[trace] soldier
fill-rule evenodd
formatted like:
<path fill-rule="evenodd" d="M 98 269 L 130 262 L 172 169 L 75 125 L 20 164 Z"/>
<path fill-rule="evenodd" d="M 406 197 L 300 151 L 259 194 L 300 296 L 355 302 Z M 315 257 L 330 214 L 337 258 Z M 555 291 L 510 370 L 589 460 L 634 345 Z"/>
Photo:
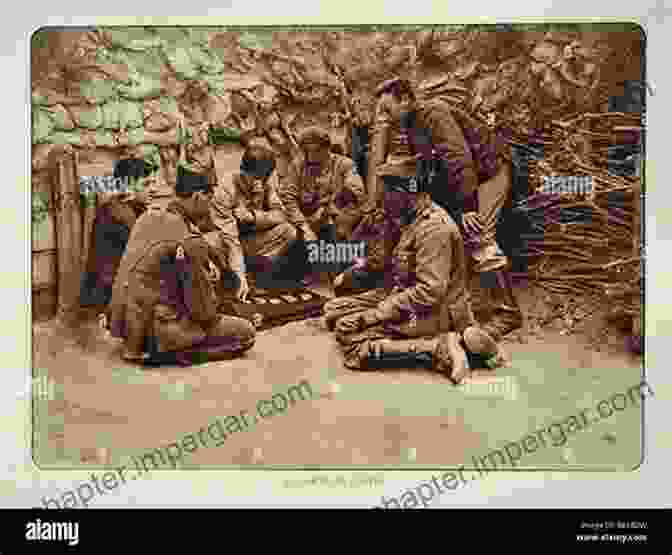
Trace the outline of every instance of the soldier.
<path fill-rule="evenodd" d="M 210 123 L 202 123 L 192 129 L 192 137 L 190 143 L 180 145 L 180 155 L 178 165 L 177 182 L 182 181 L 181 187 L 189 187 L 188 183 L 203 183 L 206 187 L 214 189 L 218 182 L 216 170 L 214 149 L 210 143 L 208 131 Z"/>
<path fill-rule="evenodd" d="M 125 339 L 123 358 L 128 361 L 150 363 L 177 363 L 183 365 L 235 357 L 252 347 L 255 341 L 255 328 L 247 321 L 239 318 L 218 315 L 216 288 L 223 274 L 217 254 L 211 250 L 197 227 L 209 215 L 210 204 L 206 188 L 201 184 L 192 184 L 189 188 L 178 183 L 177 198 L 165 208 L 151 208 L 139 218 L 133 229 L 114 284 L 112 298 L 106 317 L 112 336 Z"/>
<path fill-rule="evenodd" d="M 415 176 L 402 177 L 386 176 L 383 182 L 385 187 L 384 206 L 386 218 L 397 222 L 401 235 L 392 252 L 390 268 L 386 273 L 391 281 L 384 286 L 352 296 L 333 299 L 324 306 L 327 324 L 336 330 L 336 335 L 344 350 L 346 367 L 359 370 L 369 370 L 399 366 L 403 368 L 421 366 L 434 369 L 446 375 L 455 383 L 460 383 L 469 373 L 468 352 L 481 355 L 495 354 L 497 343 L 477 326 L 470 307 L 466 278 L 467 270 L 463 242 L 458 228 L 447 213 L 430 199 L 429 194 L 419 188 Z"/>
<path fill-rule="evenodd" d="M 296 226 L 306 241 L 314 241 L 321 237 L 327 240 L 350 239 L 354 228 L 361 218 L 363 206 L 366 200 L 364 184 L 356 169 L 352 160 L 331 152 L 331 139 L 328 132 L 318 127 L 309 127 L 301 133 L 298 142 L 302 155 L 294 160 L 290 166 L 287 183 L 281 187 L 281 197 L 290 223 Z"/>
<path fill-rule="evenodd" d="M 80 300 L 81 306 L 94 306 L 105 305 L 110 301 L 113 283 L 122 257 L 132 229 L 137 219 L 147 207 L 148 195 L 138 192 L 125 192 L 121 194 L 97 194 L 98 203 L 91 233 L 90 249 L 84 274 L 82 278 Z M 113 174 L 114 178 L 127 182 L 141 180 L 151 173 L 151 168 L 141 158 L 137 157 L 137 149 L 130 149 L 125 152 L 129 157 L 119 160 L 115 165 Z"/>
<path fill-rule="evenodd" d="M 247 269 L 256 272 L 257 286 L 267 281 L 271 288 L 282 280 L 280 267 L 287 268 L 287 264 L 283 262 L 297 236 L 296 228 L 287 221 L 282 204 L 277 193 L 277 177 L 274 172 L 275 166 L 275 155 L 268 142 L 255 138 L 247 143 L 240 166 L 240 172 L 232 175 L 230 179 L 221 183 L 215 191 L 211 209 L 211 218 L 219 248 L 228 252 L 229 265 L 242 284 L 239 296 L 244 299 L 249 289 L 246 277 Z"/>
<path fill-rule="evenodd" d="M 502 209 L 511 192 L 511 177 L 509 164 L 501 164 L 496 172 L 489 168 L 483 173 L 486 164 L 480 159 L 475 158 L 470 145 L 447 104 L 441 101 L 431 101 L 419 106 L 409 81 L 396 79 L 385 83 L 379 88 L 380 98 L 377 109 L 372 163 L 376 170 L 369 183 L 374 191 L 379 191 L 381 178 L 387 175 L 407 176 L 417 172 L 419 181 L 431 181 L 431 193 L 433 200 L 446 209 L 456 222 L 460 222 L 468 244 L 471 248 L 472 271 L 481 274 L 481 283 L 492 291 L 494 305 L 491 318 L 484 329 L 496 340 L 522 326 L 522 313 L 513 292 L 510 276 L 506 270 L 509 262 L 495 239 L 497 223 Z M 479 186 L 479 178 L 492 177 Z"/>

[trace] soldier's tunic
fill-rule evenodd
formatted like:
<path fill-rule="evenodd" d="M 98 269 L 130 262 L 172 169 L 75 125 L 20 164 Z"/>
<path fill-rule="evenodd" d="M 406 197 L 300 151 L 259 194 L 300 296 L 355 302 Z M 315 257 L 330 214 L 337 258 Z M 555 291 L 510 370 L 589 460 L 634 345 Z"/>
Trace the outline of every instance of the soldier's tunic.
<path fill-rule="evenodd" d="M 321 228 L 331 215 L 337 238 L 347 240 L 351 239 L 352 231 L 361 218 L 363 206 L 366 200 L 364 184 L 356 169 L 352 160 L 330 152 L 328 161 L 319 176 L 309 174 L 306 170 L 302 158 L 295 159 L 290 166 L 288 179 L 285 184 L 281 185 L 280 194 L 289 222 L 300 230 L 307 225 L 319 236 Z M 317 219 L 313 217 L 320 207 L 324 207 L 323 218 Z"/>
<path fill-rule="evenodd" d="M 466 263 L 462 239 L 457 226 L 443 209 L 433 203 L 419 213 L 413 223 L 402 228 L 400 237 L 392 252 L 391 265 L 392 284 L 349 297 L 336 298 L 328 302 L 324 308 L 327 322 L 335 325 L 337 338 L 342 345 L 346 356 L 346 367 L 359 368 L 368 350 L 368 342 L 384 338 L 409 338 L 430 337 L 449 331 L 463 332 L 467 327 L 476 323 L 470 308 L 466 277 Z M 372 308 L 380 309 L 384 319 L 382 323 L 357 333 L 351 333 L 339 323 L 339 318 Z"/>
<path fill-rule="evenodd" d="M 138 216 L 144 211 L 145 205 L 137 195 L 125 195 L 122 199 L 118 194 L 101 203 L 97 208 L 95 218 L 91 232 L 90 249 L 82 282 L 80 302 L 82 306 L 105 305 L 110 301 L 113 283 L 131 232 Z"/>
<path fill-rule="evenodd" d="M 154 355 L 169 352 L 196 350 L 239 353 L 251 347 L 254 342 L 255 328 L 246 320 L 217 314 L 218 300 L 213 286 L 207 278 L 206 269 L 211 258 L 207 244 L 196 227 L 188 221 L 177 204 L 171 204 L 167 209 L 157 208 L 150 209 L 138 219 L 133 229 L 114 284 L 112 298 L 107 314 L 111 335 L 124 339 L 127 353 L 138 355 L 145 353 Z"/>
<path fill-rule="evenodd" d="M 219 246 L 224 253 L 228 253 L 228 259 L 230 270 L 239 273 L 246 269 L 245 257 L 264 257 L 272 259 L 285 253 L 291 241 L 296 238 L 296 229 L 288 222 L 271 225 L 248 226 L 238 222 L 233 211 L 241 206 L 258 214 L 260 221 L 265 214 L 273 212 L 284 214 L 283 205 L 277 192 L 277 178 L 274 173 L 265 181 L 263 193 L 255 194 L 251 189 L 250 180 L 239 173 L 235 173 L 230 180 L 223 181 L 215 191 L 212 201 L 210 218 L 213 225 L 212 231 L 217 231 Z"/>
<path fill-rule="evenodd" d="M 214 188 L 217 184 L 217 176 L 214 156 L 214 150 L 210 145 L 206 145 L 198 147 L 195 145 L 186 145 L 186 159 L 178 164 L 178 172 L 177 179 L 181 181 L 185 180 L 203 182 L 207 183 L 210 188 Z"/>

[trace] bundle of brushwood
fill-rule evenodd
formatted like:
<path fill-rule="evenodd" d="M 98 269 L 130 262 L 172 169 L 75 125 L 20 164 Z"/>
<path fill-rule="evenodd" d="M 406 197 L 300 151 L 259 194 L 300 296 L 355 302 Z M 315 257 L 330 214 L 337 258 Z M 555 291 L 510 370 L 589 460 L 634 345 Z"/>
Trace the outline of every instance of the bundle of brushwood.
<path fill-rule="evenodd" d="M 537 283 L 550 292 L 561 294 L 587 294 L 600 296 L 611 308 L 637 320 L 641 317 L 642 297 L 642 264 L 639 232 L 640 172 L 622 172 L 623 165 L 638 166 L 639 160 L 636 153 L 630 160 L 615 160 L 611 149 L 629 147 L 629 152 L 639 153 L 643 124 L 640 114 L 602 113 L 584 115 L 568 121 L 553 121 L 538 137 L 544 146 L 544 156 L 529 165 L 529 196 L 515 205 L 514 210 L 525 215 L 528 229 L 524 236 L 530 281 Z M 545 177 L 572 176 L 592 178 L 592 190 L 580 192 L 550 192 L 542 190 Z"/>

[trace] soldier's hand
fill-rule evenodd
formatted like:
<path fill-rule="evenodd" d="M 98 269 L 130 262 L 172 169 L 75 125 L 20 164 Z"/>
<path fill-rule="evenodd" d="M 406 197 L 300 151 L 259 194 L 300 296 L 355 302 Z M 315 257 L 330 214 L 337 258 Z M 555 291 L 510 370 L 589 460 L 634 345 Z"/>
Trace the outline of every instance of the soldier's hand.
<path fill-rule="evenodd" d="M 480 235 L 483 231 L 484 226 L 483 225 L 482 220 L 479 214 L 475 212 L 468 212 L 463 215 L 463 225 L 465 232 L 474 235 Z"/>
<path fill-rule="evenodd" d="M 337 333 L 346 334 L 357 333 L 361 328 L 361 322 L 360 317 L 361 313 L 356 313 L 348 315 L 342 317 L 337 320 L 335 326 Z"/>
<path fill-rule="evenodd" d="M 237 299 L 243 302 L 248 302 L 247 297 L 249 293 L 249 286 L 246 277 L 243 273 L 238 275 L 240 281 L 240 285 L 237 294 Z"/>
<path fill-rule="evenodd" d="M 368 309 L 361 313 L 360 314 L 360 329 L 370 327 L 375 325 L 383 321 L 383 315 L 379 309 Z"/>
<path fill-rule="evenodd" d="M 311 223 L 316 224 L 321 221 L 324 216 L 324 207 L 321 206 L 316 212 L 309 217 Z"/>
<path fill-rule="evenodd" d="M 336 277 L 333 282 L 333 287 L 337 288 L 343 285 L 345 277 L 345 273 L 341 273 L 336 276 Z"/>
<path fill-rule="evenodd" d="M 313 231 L 309 226 L 306 226 L 302 228 L 303 236 L 304 241 L 316 241 L 318 240 L 316 235 Z"/>

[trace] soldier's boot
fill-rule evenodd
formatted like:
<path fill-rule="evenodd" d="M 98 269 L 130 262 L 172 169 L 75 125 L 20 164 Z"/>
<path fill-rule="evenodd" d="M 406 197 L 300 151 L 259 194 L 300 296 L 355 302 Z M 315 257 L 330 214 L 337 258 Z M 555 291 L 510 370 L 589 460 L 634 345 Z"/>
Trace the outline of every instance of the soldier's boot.
<path fill-rule="evenodd" d="M 497 353 L 498 349 L 497 341 L 483 328 L 477 325 L 473 325 L 466 328 L 462 335 L 464 346 L 470 353 L 477 355 L 482 355 L 491 356 Z"/>
<path fill-rule="evenodd" d="M 362 368 L 368 370 L 376 370 L 400 368 L 419 368 L 432 369 L 434 362 L 433 354 L 437 347 L 437 341 L 421 339 L 405 340 L 380 339 L 364 342 L 360 349 L 360 357 L 363 363 Z"/>
<path fill-rule="evenodd" d="M 434 339 L 391 340 L 385 339 L 368 342 L 361 347 L 369 351 L 363 355 L 363 368 L 368 370 L 402 368 L 418 368 L 433 369 L 447 376 L 455 383 L 460 383 L 470 371 L 466 353 L 460 343 L 459 335 L 451 332 Z"/>
<path fill-rule="evenodd" d="M 491 292 L 493 305 L 492 315 L 489 322 L 481 328 L 496 341 L 500 341 L 505 336 L 513 331 L 521 328 L 523 324 L 523 315 L 513 290 L 510 275 L 504 271 L 498 271 L 493 273 L 494 281 L 491 288 Z"/>

